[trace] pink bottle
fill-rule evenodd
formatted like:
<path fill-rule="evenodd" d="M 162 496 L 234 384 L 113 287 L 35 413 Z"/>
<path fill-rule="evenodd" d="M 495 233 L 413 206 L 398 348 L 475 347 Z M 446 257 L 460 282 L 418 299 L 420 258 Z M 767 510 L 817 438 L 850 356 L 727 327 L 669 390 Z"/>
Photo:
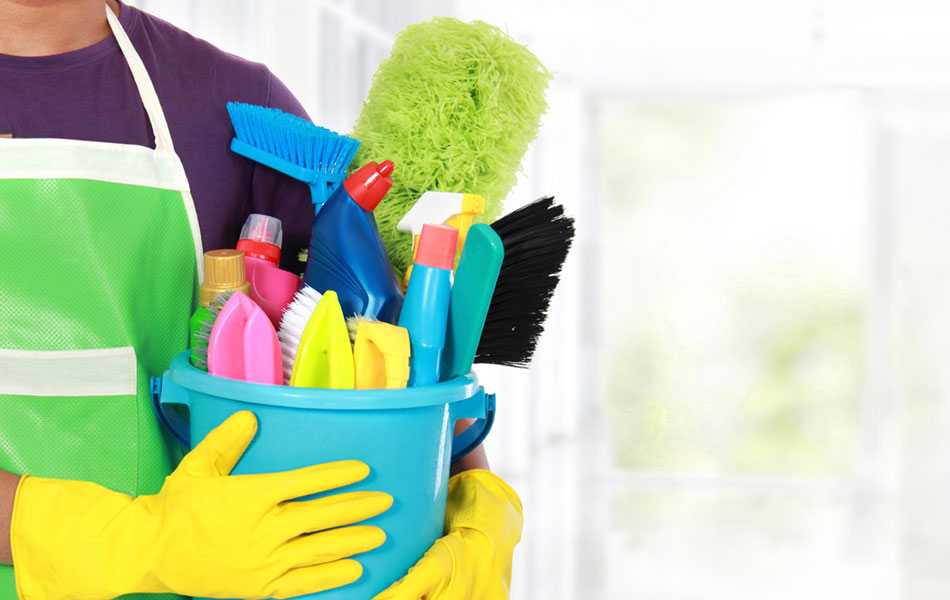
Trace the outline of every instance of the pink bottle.
<path fill-rule="evenodd" d="M 251 214 L 243 226 L 237 248 L 244 253 L 246 276 L 250 286 L 250 298 L 261 307 L 274 326 L 278 328 L 283 312 L 292 300 L 300 286 L 299 276 L 278 268 L 281 254 L 282 234 L 282 225 L 280 220 L 266 215 Z"/>

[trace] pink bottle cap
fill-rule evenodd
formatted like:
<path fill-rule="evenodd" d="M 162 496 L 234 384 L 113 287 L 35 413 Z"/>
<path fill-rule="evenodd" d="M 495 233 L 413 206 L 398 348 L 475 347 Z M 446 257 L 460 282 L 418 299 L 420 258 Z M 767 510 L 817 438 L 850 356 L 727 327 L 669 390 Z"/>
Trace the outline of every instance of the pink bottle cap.
<path fill-rule="evenodd" d="M 449 270 L 453 268 L 457 248 L 458 230 L 450 226 L 426 224 L 423 228 L 420 236 L 415 260 L 415 264 Z"/>

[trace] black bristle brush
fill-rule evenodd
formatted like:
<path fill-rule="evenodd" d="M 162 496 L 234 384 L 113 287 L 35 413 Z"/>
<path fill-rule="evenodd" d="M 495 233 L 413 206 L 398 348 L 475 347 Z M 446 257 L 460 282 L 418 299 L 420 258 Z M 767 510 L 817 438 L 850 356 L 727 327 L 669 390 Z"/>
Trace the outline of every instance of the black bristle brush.
<path fill-rule="evenodd" d="M 545 197 L 514 211 L 490 224 L 504 244 L 504 257 L 475 357 L 476 363 L 526 367 L 531 361 L 544 326 L 552 296 L 560 280 L 560 273 L 573 241 L 575 233 L 574 220 L 564 214 L 564 209 L 550 197 Z"/>

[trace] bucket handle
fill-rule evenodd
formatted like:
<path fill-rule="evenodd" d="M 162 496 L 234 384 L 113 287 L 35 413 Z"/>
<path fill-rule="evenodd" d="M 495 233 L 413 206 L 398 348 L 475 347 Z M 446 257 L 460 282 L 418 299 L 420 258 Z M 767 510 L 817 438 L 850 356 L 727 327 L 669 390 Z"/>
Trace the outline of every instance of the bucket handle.
<path fill-rule="evenodd" d="M 190 399 L 188 393 L 170 378 L 168 371 L 162 377 L 152 377 L 151 384 L 154 408 L 161 424 L 186 448 L 191 448 L 188 424 L 177 411 L 168 409 L 167 405 L 181 405 L 190 407 Z"/>
<path fill-rule="evenodd" d="M 454 437 L 453 443 L 452 460 L 454 462 L 462 458 L 478 447 L 484 440 L 492 429 L 495 418 L 496 406 L 494 394 L 486 394 L 483 389 L 479 388 L 478 392 L 470 398 L 451 404 L 453 422 L 467 418 L 477 419 L 466 430 Z"/>

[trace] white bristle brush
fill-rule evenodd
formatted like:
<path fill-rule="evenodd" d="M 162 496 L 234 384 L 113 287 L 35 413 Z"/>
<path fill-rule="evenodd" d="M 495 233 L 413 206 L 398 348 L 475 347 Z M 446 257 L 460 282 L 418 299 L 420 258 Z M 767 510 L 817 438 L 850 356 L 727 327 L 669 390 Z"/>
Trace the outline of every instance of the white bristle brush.
<path fill-rule="evenodd" d="M 304 285 L 297 293 L 294 299 L 283 314 L 278 333 L 278 337 L 281 347 L 283 368 L 285 383 L 289 383 L 301 338 L 305 328 L 322 297 L 321 293 L 308 286 Z"/>

